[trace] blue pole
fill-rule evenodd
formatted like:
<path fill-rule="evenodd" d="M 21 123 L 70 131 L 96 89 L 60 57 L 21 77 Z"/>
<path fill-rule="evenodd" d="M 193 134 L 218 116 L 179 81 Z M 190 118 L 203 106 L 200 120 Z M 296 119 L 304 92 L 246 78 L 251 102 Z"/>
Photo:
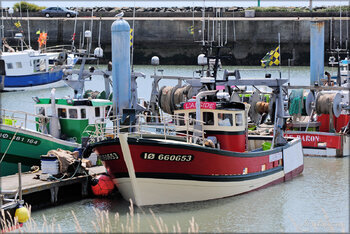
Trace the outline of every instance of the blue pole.
<path fill-rule="evenodd" d="M 112 38 L 112 67 L 113 89 L 113 102 L 115 114 L 122 115 L 123 109 L 131 107 L 131 82 L 130 59 L 130 26 L 126 21 L 122 19 L 118 19 L 112 24 L 111 28 Z"/>
<path fill-rule="evenodd" d="M 312 21 L 310 27 L 310 85 L 313 86 L 316 81 L 319 85 L 320 83 L 320 79 L 324 77 L 324 22 L 322 21 Z"/>

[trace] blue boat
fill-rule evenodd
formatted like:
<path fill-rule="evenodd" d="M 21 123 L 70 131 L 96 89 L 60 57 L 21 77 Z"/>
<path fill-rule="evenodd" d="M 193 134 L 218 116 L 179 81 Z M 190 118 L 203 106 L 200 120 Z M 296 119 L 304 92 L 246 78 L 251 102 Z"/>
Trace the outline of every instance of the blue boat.
<path fill-rule="evenodd" d="M 39 51 L 31 50 L 26 50 L 18 52 L 5 52 L 1 54 L 0 62 L 1 70 L 6 72 L 4 78 L 0 80 L 0 82 L 3 86 L 3 90 L 8 91 L 37 89 L 50 88 L 63 86 L 66 84 L 62 81 L 63 75 L 62 68 L 53 64 L 50 64 L 50 61 L 55 61 L 58 57 L 60 53 L 40 53 Z"/>

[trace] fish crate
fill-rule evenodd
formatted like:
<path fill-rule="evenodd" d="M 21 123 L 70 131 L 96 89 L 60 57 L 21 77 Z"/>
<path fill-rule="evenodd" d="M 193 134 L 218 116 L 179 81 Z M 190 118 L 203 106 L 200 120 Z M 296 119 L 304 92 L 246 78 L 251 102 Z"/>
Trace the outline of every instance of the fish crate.
<path fill-rule="evenodd" d="M 42 173 L 47 174 L 55 175 L 59 174 L 59 162 L 57 158 L 58 157 L 53 157 L 41 156 L 41 167 Z"/>

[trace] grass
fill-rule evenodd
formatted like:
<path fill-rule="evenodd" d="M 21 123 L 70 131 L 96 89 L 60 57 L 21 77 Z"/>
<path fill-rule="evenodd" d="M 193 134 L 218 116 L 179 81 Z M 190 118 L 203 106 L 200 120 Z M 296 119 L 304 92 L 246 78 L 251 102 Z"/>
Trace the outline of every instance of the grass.
<path fill-rule="evenodd" d="M 80 233 L 94 232 L 97 233 L 139 233 L 145 232 L 145 230 L 141 230 L 141 218 L 139 214 L 135 215 L 132 201 L 130 201 L 129 211 L 126 216 L 126 220 L 122 221 L 118 212 L 111 216 L 107 210 L 101 210 L 94 208 L 94 217 L 90 217 L 93 229 L 86 230 L 80 223 L 75 213 L 71 210 L 72 219 L 72 223 L 67 225 L 74 226 L 75 232 Z M 294 232 L 335 232 L 346 233 L 347 231 L 344 223 L 331 220 L 325 209 L 321 208 L 323 214 L 323 218 L 316 220 L 305 219 L 300 223 L 287 214 L 287 216 L 294 227 Z M 151 218 L 144 217 L 142 221 L 147 221 L 149 230 L 154 233 L 199 233 L 200 229 L 193 216 L 188 222 L 188 226 L 183 230 L 178 222 L 170 227 L 165 223 L 161 217 L 156 215 L 150 208 L 149 210 Z M 50 221 L 46 219 L 45 214 L 42 217 L 42 225 L 38 226 L 32 217 L 22 227 L 14 231 L 16 232 L 25 233 L 63 233 L 61 226 L 57 224 L 55 218 Z M 10 226 L 18 224 L 15 219 L 6 223 Z M 281 230 L 281 232 L 285 232 L 285 230 Z M 30 212 L 30 207 L 28 207 L 28 208 Z"/>
<path fill-rule="evenodd" d="M 72 219 L 72 225 L 74 225 L 76 232 L 81 233 L 91 232 L 100 233 L 127 233 L 146 232 L 140 228 L 141 219 L 139 214 L 134 215 L 134 209 L 132 201 L 130 201 L 129 211 L 126 216 L 126 220 L 123 223 L 118 212 L 111 216 L 107 210 L 101 210 L 93 208 L 95 217 L 92 219 L 91 223 L 93 227 L 93 230 L 87 230 L 82 227 L 74 211 L 71 211 Z M 182 233 L 186 231 L 189 233 L 199 233 L 199 227 L 193 217 L 189 221 L 189 225 L 185 230 L 181 229 L 179 222 L 169 228 L 162 218 L 154 214 L 150 208 L 149 212 L 153 218 L 145 218 L 149 225 L 149 229 L 154 233 Z M 56 233 L 62 233 L 62 229 L 60 225 L 56 223 L 55 219 L 48 221 L 43 214 L 43 223 L 40 228 L 31 217 L 21 228 L 15 231 L 25 233 L 41 233 L 45 232 Z"/>

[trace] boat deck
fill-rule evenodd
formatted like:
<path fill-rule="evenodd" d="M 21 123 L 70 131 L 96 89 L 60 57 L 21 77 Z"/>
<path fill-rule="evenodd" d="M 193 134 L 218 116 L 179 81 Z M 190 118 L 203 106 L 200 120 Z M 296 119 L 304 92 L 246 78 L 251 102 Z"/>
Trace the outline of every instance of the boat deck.
<path fill-rule="evenodd" d="M 101 174 L 106 172 L 104 166 L 96 166 L 94 167 L 88 168 L 88 174 L 75 177 L 71 178 L 65 178 L 61 180 L 53 181 L 45 181 L 38 179 L 40 177 L 41 171 L 39 171 L 36 173 L 22 173 L 21 179 L 22 187 L 22 194 L 26 195 L 47 190 L 50 190 L 51 194 L 51 203 L 57 203 L 57 196 L 59 188 L 64 186 L 76 184 L 81 184 L 82 190 L 82 196 L 87 196 L 88 192 L 89 177 Z M 8 197 L 14 197 L 18 190 L 18 174 L 6 176 L 0 178 L 1 193 Z"/>

